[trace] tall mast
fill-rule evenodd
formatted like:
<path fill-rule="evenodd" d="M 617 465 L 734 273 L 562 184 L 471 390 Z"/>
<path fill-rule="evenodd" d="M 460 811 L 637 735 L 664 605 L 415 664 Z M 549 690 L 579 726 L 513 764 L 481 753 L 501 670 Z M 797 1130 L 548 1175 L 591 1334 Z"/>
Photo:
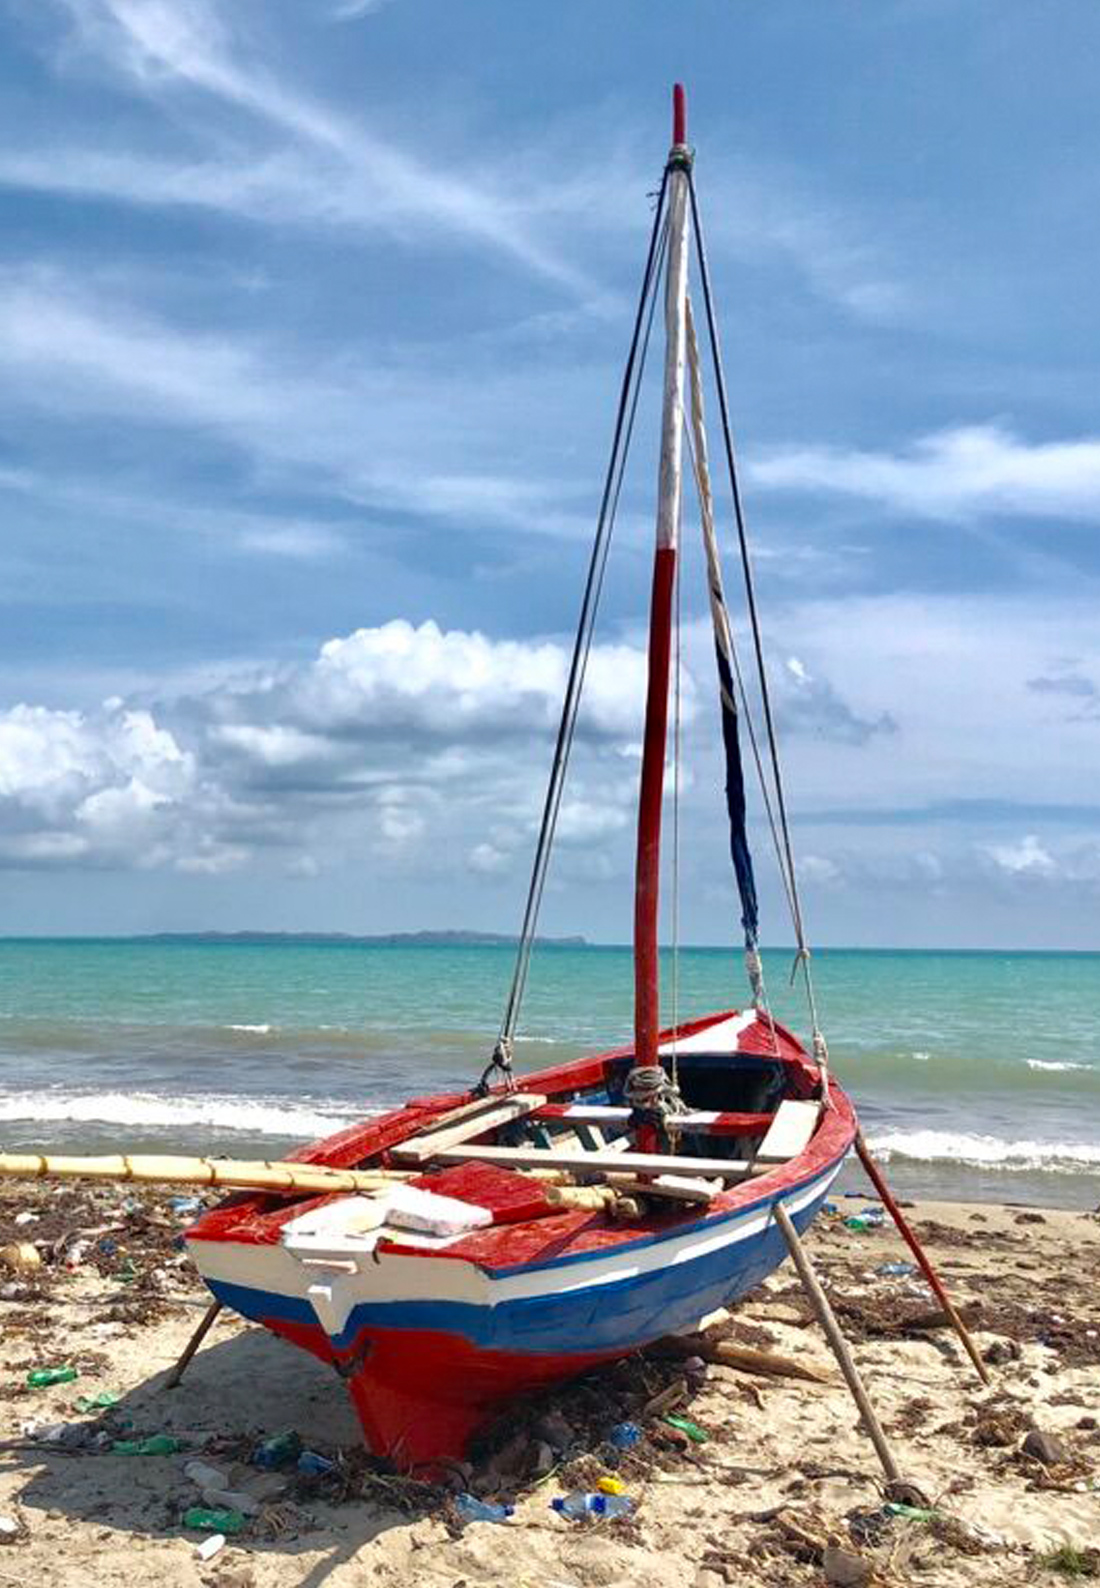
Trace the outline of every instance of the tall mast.
<path fill-rule="evenodd" d="M 688 173 L 690 154 L 686 144 L 686 107 L 683 86 L 677 83 L 673 91 L 673 142 L 668 165 L 668 233 L 665 302 L 666 345 L 656 535 L 651 597 L 646 712 L 638 818 L 634 939 L 635 987 L 635 1066 L 658 1064 L 659 1001 L 658 922 L 661 821 L 667 730 L 672 616 L 681 507 L 686 333 Z"/>

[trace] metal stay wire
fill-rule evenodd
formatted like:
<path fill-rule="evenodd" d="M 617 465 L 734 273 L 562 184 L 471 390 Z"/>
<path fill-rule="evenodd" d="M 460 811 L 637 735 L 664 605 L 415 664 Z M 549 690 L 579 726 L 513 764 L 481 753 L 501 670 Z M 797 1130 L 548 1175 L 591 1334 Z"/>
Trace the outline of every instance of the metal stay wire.
<path fill-rule="evenodd" d="M 502 1071 L 509 1086 L 513 1085 L 511 1067 L 515 1031 L 526 985 L 534 939 L 588 661 L 618 503 L 638 405 L 665 248 L 667 169 L 659 190 L 628 357 L 623 376 L 613 438 L 557 738 L 526 902 L 510 991 L 493 1055 L 480 1078 L 477 1090 L 484 1093 L 495 1068 Z"/>

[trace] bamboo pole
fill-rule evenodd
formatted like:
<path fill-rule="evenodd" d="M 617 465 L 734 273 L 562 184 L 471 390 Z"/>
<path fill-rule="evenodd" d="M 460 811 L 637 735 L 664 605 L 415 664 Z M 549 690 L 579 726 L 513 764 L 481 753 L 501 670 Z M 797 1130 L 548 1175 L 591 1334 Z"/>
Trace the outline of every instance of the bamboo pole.
<path fill-rule="evenodd" d="M 301 1163 L 223 1159 L 160 1155 L 114 1155 L 98 1157 L 0 1153 L 0 1178 L 51 1178 L 174 1184 L 311 1193 L 376 1191 L 411 1178 L 407 1173 L 380 1169 L 353 1170 Z"/>
<path fill-rule="evenodd" d="M 939 1301 L 948 1320 L 958 1336 L 982 1382 L 987 1386 L 992 1383 L 992 1379 L 963 1320 L 907 1220 L 892 1194 L 879 1167 L 873 1158 L 861 1130 L 856 1135 L 856 1150 L 864 1169 L 891 1216 L 900 1234 L 915 1258 L 926 1280 Z"/>
<path fill-rule="evenodd" d="M 791 1218 L 780 1202 L 773 1204 L 773 1213 L 780 1226 L 796 1269 L 849 1387 L 888 1480 L 893 1484 L 903 1483 L 903 1478 L 827 1297 L 806 1254 Z"/>

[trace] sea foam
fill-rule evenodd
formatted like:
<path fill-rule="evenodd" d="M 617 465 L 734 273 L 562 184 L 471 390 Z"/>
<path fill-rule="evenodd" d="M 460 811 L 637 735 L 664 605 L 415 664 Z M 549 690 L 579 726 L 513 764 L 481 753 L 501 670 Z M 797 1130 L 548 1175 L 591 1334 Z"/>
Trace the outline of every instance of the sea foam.
<path fill-rule="evenodd" d="M 0 1122 L 104 1124 L 141 1129 L 178 1129 L 199 1126 L 214 1130 L 307 1139 L 331 1134 L 378 1110 L 365 1109 L 356 1115 L 280 1099 L 250 1099 L 238 1096 L 167 1097 L 150 1093 L 124 1094 L 115 1092 L 71 1093 L 53 1091 L 0 1094 Z"/>
<path fill-rule="evenodd" d="M 882 1131 L 869 1144 L 883 1160 L 902 1159 L 923 1162 L 946 1162 L 984 1170 L 1012 1172 L 1087 1173 L 1100 1164 L 1100 1144 L 1073 1142 L 1048 1142 L 1025 1139 L 1011 1140 L 973 1133 L 921 1130 L 895 1130 Z"/>

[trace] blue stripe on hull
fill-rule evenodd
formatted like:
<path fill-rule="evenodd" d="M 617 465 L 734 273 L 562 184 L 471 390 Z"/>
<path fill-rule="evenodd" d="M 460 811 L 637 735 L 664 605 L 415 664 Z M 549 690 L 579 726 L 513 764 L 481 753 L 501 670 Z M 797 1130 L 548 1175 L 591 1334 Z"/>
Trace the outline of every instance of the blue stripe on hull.
<path fill-rule="evenodd" d="M 352 1348 L 361 1333 L 372 1328 L 423 1330 L 457 1334 L 482 1350 L 559 1356 L 579 1351 L 628 1351 L 664 1335 L 695 1327 L 701 1317 L 749 1292 L 780 1265 L 787 1253 L 779 1226 L 770 1221 L 764 1229 L 710 1253 L 611 1282 L 486 1305 L 431 1300 L 357 1304 L 333 1344 L 338 1351 Z M 313 1308 L 306 1300 L 216 1280 L 206 1281 L 216 1297 L 241 1314 L 259 1321 L 280 1319 L 308 1325 L 318 1324 Z M 820 1193 L 793 1217 L 797 1227 L 804 1230 L 819 1209 L 836 1170 L 819 1183 Z"/>

